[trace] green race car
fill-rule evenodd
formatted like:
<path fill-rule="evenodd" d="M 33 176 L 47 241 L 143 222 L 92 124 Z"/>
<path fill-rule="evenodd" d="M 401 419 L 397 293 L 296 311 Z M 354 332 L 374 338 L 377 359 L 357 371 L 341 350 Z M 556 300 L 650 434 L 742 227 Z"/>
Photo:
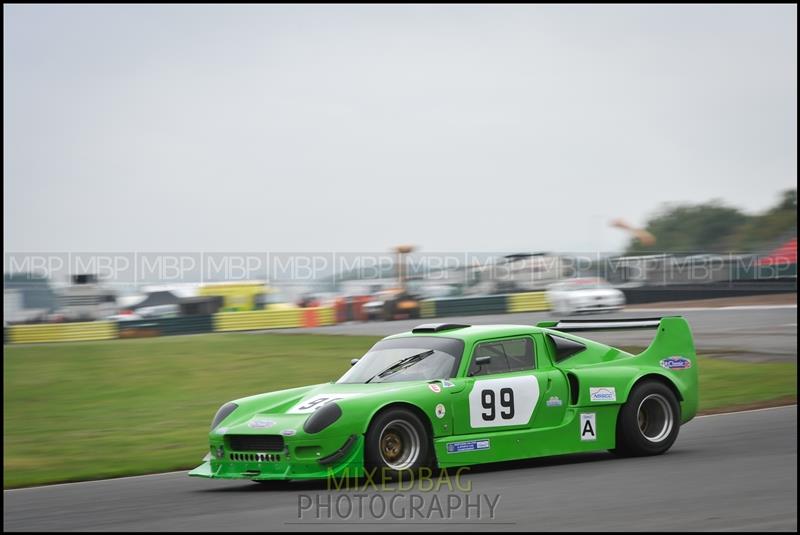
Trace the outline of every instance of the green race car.
<path fill-rule="evenodd" d="M 696 356 L 690 329 L 683 317 L 644 319 L 549 321 L 534 326 L 430 324 L 380 340 L 337 381 L 247 397 L 223 405 L 211 422 L 210 451 L 202 465 L 189 472 L 193 476 L 228 479 L 273 480 L 307 479 L 360 475 L 378 469 L 395 474 L 435 466 L 442 468 L 608 449 L 625 455 L 651 455 L 666 452 L 676 440 L 680 425 L 695 417 L 698 401 Z M 635 355 L 573 334 L 581 331 L 654 327 L 658 331 L 648 349 Z"/>

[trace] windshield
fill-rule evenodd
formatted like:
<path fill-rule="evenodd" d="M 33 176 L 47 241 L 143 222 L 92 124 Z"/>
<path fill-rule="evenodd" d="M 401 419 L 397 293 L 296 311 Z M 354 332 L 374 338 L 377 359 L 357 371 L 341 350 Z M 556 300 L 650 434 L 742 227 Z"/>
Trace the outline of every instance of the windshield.
<path fill-rule="evenodd" d="M 442 337 L 426 337 L 415 336 L 382 340 L 374 346 L 346 373 L 336 383 L 382 383 L 421 380 L 446 379 L 454 377 L 457 372 L 464 346 L 461 340 Z M 403 365 L 393 368 L 403 359 L 408 359 Z"/>

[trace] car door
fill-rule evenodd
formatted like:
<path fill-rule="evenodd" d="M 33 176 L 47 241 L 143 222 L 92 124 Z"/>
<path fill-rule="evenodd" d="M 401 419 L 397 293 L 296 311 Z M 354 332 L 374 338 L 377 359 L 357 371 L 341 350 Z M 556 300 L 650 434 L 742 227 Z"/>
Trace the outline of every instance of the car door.
<path fill-rule="evenodd" d="M 458 389 L 453 407 L 454 411 L 454 435 L 476 434 L 480 432 L 545 428 L 561 425 L 569 402 L 569 387 L 565 376 L 561 370 L 553 366 L 546 343 L 541 335 L 533 334 L 478 341 L 471 349 L 466 376 L 457 381 L 464 386 Z M 482 357 L 490 357 L 488 363 L 480 364 Z"/>

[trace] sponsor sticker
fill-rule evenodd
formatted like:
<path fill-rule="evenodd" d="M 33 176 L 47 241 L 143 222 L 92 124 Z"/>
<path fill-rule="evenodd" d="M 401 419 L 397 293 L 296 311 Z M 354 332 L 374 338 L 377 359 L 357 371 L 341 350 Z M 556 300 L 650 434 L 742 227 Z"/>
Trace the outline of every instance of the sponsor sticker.
<path fill-rule="evenodd" d="M 580 440 L 585 441 L 591 441 L 596 440 L 596 420 L 595 413 L 580 413 Z"/>
<path fill-rule="evenodd" d="M 296 434 L 296 430 L 292 429 L 285 429 L 281 431 L 280 430 L 280 434 L 284 436 L 292 436 Z"/>
<path fill-rule="evenodd" d="M 448 453 L 457 453 L 469 451 L 484 450 L 490 449 L 490 440 L 488 439 L 482 440 L 468 441 L 448 443 L 447 448 Z"/>
<path fill-rule="evenodd" d="M 611 402 L 616 401 L 616 396 L 615 387 L 590 387 L 590 402 Z"/>
<path fill-rule="evenodd" d="M 275 421 L 273 420 L 262 418 L 255 418 L 248 422 L 248 427 L 253 428 L 261 428 L 259 429 L 269 428 L 275 425 Z"/>
<path fill-rule="evenodd" d="M 440 393 L 442 389 L 441 388 L 438 384 L 432 383 L 428 384 L 428 386 L 431 391 L 435 393 Z"/>
<path fill-rule="evenodd" d="M 445 388 L 451 388 L 455 386 L 455 383 L 452 382 L 448 380 L 442 380 L 442 386 Z"/>
<path fill-rule="evenodd" d="M 671 370 L 678 370 L 687 369 L 691 367 L 691 362 L 690 360 L 680 356 L 671 356 L 661 360 L 660 363 L 661 367 Z"/>
<path fill-rule="evenodd" d="M 551 407 L 558 407 L 562 406 L 562 401 L 559 397 L 555 396 L 551 396 L 546 402 L 546 406 Z"/>
<path fill-rule="evenodd" d="M 436 405 L 435 409 L 435 413 L 436 417 L 440 419 L 444 417 L 446 413 L 446 409 L 444 405 L 440 403 Z"/>

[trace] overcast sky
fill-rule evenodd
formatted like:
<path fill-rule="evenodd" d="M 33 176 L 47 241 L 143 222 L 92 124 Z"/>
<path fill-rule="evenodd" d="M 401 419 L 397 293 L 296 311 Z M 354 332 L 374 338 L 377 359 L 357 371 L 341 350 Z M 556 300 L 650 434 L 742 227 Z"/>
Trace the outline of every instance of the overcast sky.
<path fill-rule="evenodd" d="M 4 6 L 4 251 L 383 251 L 398 243 L 412 243 L 427 251 L 611 251 L 623 248 L 627 238 L 606 223 L 617 216 L 641 225 L 663 202 L 722 200 L 753 213 L 770 206 L 797 178 L 797 15 L 795 6 L 320 6 Z"/>

